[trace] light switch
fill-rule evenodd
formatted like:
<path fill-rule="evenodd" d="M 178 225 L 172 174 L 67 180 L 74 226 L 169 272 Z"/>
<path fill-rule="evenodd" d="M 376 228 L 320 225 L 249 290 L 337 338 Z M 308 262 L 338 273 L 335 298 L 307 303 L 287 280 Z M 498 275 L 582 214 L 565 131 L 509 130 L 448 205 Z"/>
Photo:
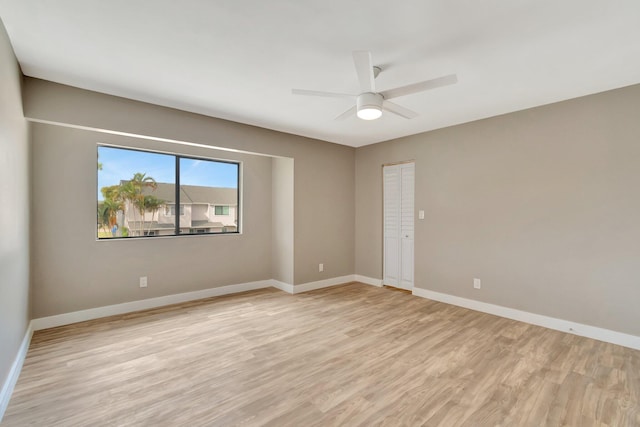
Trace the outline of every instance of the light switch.
<path fill-rule="evenodd" d="M 419 210 L 418 214 L 418 218 L 421 220 L 423 220 L 425 218 L 425 214 L 424 210 Z"/>

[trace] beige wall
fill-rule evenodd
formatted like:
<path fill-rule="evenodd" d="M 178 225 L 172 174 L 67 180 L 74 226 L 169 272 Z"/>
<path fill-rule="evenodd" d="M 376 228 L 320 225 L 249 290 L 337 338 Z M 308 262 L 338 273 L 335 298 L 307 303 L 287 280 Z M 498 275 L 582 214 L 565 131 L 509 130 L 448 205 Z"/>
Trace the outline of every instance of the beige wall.
<path fill-rule="evenodd" d="M 633 334 L 639 336 L 638 305 L 640 297 L 640 89 L 639 85 L 361 148 L 356 151 L 356 273 L 375 278 L 382 278 L 382 203 L 381 165 L 387 163 L 408 160 L 416 161 L 416 210 L 425 209 L 425 220 L 416 220 L 415 249 L 415 283 L 417 287 Z M 474 277 L 482 279 L 482 290 L 474 290 L 471 283 Z"/>
<path fill-rule="evenodd" d="M 272 269 L 273 279 L 277 280 L 286 284 L 293 284 L 294 276 L 294 192 L 294 159 L 275 157 L 272 160 L 272 254 Z"/>
<path fill-rule="evenodd" d="M 29 181 L 28 175 L 29 145 L 28 126 L 22 115 L 21 86 L 21 73 L 1 19 L 0 21 L 0 196 L 3 206 L 0 213 L 0 389 L 4 384 L 28 326 L 29 318 Z"/>
<path fill-rule="evenodd" d="M 213 118 L 97 93 L 36 79 L 26 78 L 24 94 L 25 116 L 32 119 L 183 141 L 264 154 L 293 158 L 295 163 L 294 214 L 294 283 L 299 284 L 351 274 L 354 270 L 354 164 L 355 152 L 353 148 Z M 318 273 L 318 265 L 322 261 L 325 265 L 324 273 Z M 331 215 L 327 215 L 327 200 L 331 201 Z"/>
<path fill-rule="evenodd" d="M 293 270 L 272 257 L 273 237 L 265 253 L 265 266 L 256 268 L 297 284 L 355 273 L 380 279 L 382 271 L 381 164 L 410 160 L 416 161 L 416 209 L 426 210 L 426 220 L 416 222 L 416 286 L 427 289 L 634 334 L 640 335 L 634 303 L 640 299 L 639 226 L 640 198 L 636 197 L 640 178 L 640 126 L 637 119 L 640 85 L 361 148 L 355 149 L 28 78 L 24 90 L 25 116 L 34 120 L 188 142 L 294 159 L 293 219 Z M 92 293 L 91 304 L 102 305 L 154 296 L 137 289 L 138 264 L 125 260 L 125 268 L 134 284 L 115 298 L 111 289 L 99 285 L 105 278 L 84 272 L 85 283 L 75 279 L 70 292 Z M 35 137 L 36 143 L 43 148 L 51 133 L 72 158 L 94 139 L 108 140 L 104 133 L 71 130 L 55 126 L 36 126 L 47 138 Z M 53 276 L 48 292 L 34 298 L 58 308 L 37 307 L 37 316 L 89 307 L 54 299 L 69 299 L 69 295 L 52 295 L 61 279 Z M 75 260 L 48 255 L 57 249 L 52 239 L 47 243 L 35 239 L 34 261 L 50 257 L 69 267 Z M 121 261 L 118 250 L 96 247 L 87 248 L 82 255 Z M 167 239 L 157 256 L 175 248 L 188 252 L 194 249 L 185 239 Z M 203 274 L 184 291 L 211 287 L 211 274 Z M 250 280 L 235 273 L 216 278 L 216 285 Z M 34 284 L 45 281 L 46 269 L 36 264 Z M 34 187 L 44 182 L 34 161 Z M 484 288 L 475 291 L 471 286 L 474 276 L 482 279 Z M 125 250 L 135 254 L 144 253 L 142 242 Z M 171 284 L 158 290 L 158 295 L 178 292 Z M 85 237 L 72 236 L 68 244 L 81 245 Z M 82 170 L 79 175 L 88 180 L 90 170 Z M 325 263 L 325 273 L 318 273 L 318 263 Z M 34 198 L 45 191 L 34 189 Z M 125 279 L 109 275 L 108 280 Z M 265 184 L 272 186 L 278 177 Z"/>
<path fill-rule="evenodd" d="M 218 151 L 207 148 L 181 146 L 160 142 L 42 124 L 32 124 L 33 157 L 32 169 L 33 185 L 33 233 L 35 237 L 32 253 L 33 295 L 33 314 L 35 318 L 137 300 L 271 278 L 271 161 L 270 157 Z M 137 148 L 176 152 L 194 156 L 243 161 L 243 234 L 96 241 L 96 143 L 114 144 Z M 149 288 L 139 288 L 139 276 L 148 276 Z"/>

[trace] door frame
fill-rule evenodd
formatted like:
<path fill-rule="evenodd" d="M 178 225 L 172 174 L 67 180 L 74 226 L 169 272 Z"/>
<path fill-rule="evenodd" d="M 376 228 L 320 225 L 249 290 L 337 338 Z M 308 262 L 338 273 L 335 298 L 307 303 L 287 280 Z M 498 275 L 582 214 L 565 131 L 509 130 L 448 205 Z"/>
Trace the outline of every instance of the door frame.
<path fill-rule="evenodd" d="M 414 163 L 414 190 L 413 194 L 414 202 L 414 227 L 413 250 L 412 249 L 413 257 L 412 264 L 413 272 L 412 289 L 415 288 L 415 223 L 416 225 L 415 216 L 415 171 L 416 163 L 415 158 L 401 161 L 391 162 L 381 164 L 380 173 L 381 180 L 380 185 L 381 185 L 380 190 L 382 195 L 380 208 L 382 212 L 381 230 L 382 244 L 381 258 L 382 266 L 382 277 L 380 282 L 382 286 L 394 286 L 392 285 L 385 285 L 385 249 L 384 226 L 385 219 L 384 208 L 384 168 L 388 166 L 393 166 Z M 405 288 L 396 287 L 400 290 Z"/>

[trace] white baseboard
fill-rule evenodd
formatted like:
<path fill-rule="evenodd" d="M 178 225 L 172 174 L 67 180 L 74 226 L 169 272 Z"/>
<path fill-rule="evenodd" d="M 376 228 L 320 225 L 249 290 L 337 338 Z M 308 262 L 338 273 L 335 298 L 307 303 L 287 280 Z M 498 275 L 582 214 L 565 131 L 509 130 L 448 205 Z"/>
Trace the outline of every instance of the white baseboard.
<path fill-rule="evenodd" d="M 225 286 L 190 292 L 170 295 L 106 306 L 83 310 L 35 319 L 32 322 L 33 326 L 33 330 L 40 330 L 109 316 L 128 313 L 152 308 L 212 297 L 270 287 L 272 286 L 272 280 L 259 281 Z"/>
<path fill-rule="evenodd" d="M 272 280 L 272 286 L 278 289 L 287 293 L 292 294 L 294 293 L 294 285 L 279 281 L 275 280 Z"/>
<path fill-rule="evenodd" d="M 379 279 L 375 279 L 364 276 L 353 274 L 355 275 L 348 275 L 306 283 L 298 285 L 293 285 L 274 280 L 272 282 L 274 287 L 290 294 L 296 294 L 333 286 L 339 285 L 355 281 L 378 287 L 382 287 L 382 281 Z"/>
<path fill-rule="evenodd" d="M 382 280 L 380 279 L 376 279 L 356 274 L 355 276 L 354 274 L 354 279 L 355 281 L 374 286 L 378 287 L 382 287 Z"/>
<path fill-rule="evenodd" d="M 30 322 L 24 336 L 8 375 L 4 383 L 0 392 L 0 423 L 8 406 L 8 405 L 16 383 L 20 374 L 25 358 L 27 354 L 33 332 L 33 322 Z"/>
<path fill-rule="evenodd" d="M 274 287 L 290 294 L 295 294 L 355 281 L 378 287 L 382 286 L 381 280 L 359 275 L 347 275 L 303 284 L 295 286 L 274 280 L 266 280 L 226 286 L 136 301 L 84 310 L 31 320 L 8 376 L 0 392 L 0 421 L 1 421 L 18 378 L 29 347 L 33 331 L 114 315 L 121 314 L 183 302 L 270 287 Z M 419 288 L 413 288 L 413 295 L 511 319 L 631 348 L 640 350 L 640 337 L 592 326 L 523 311 L 501 306 Z"/>
<path fill-rule="evenodd" d="M 83 310 L 40 318 L 32 319 L 33 330 L 40 330 L 115 315 L 122 314 L 179 303 L 212 297 L 258 289 L 270 287 L 274 287 L 287 293 L 294 294 L 355 281 L 354 275 L 348 275 L 319 281 L 306 283 L 296 286 L 275 280 L 266 280 L 225 286 L 197 291 L 159 297 L 135 301 Z"/>
<path fill-rule="evenodd" d="M 298 285 L 295 285 L 292 293 L 296 294 L 309 291 L 338 285 L 355 281 L 355 275 L 347 275 L 318 281 L 310 282 Z"/>
<path fill-rule="evenodd" d="M 638 350 L 640 350 L 640 337 L 593 326 L 524 311 L 460 297 L 419 288 L 413 288 L 413 295 L 470 309 L 552 329 L 602 341 Z"/>

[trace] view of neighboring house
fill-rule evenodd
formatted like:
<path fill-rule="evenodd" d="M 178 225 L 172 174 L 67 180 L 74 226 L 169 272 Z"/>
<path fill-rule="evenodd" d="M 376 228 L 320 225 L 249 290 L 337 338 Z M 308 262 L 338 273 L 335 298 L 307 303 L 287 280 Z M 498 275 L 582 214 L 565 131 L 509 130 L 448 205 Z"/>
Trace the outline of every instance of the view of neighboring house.
<path fill-rule="evenodd" d="M 179 221 L 181 234 L 220 233 L 238 231 L 238 193 L 236 188 L 207 187 L 203 186 L 181 185 L 180 190 Z M 157 210 L 145 212 L 143 219 L 139 210 L 134 208 L 131 202 L 127 201 L 124 205 L 124 212 L 119 214 L 118 223 L 127 228 L 130 236 L 139 236 L 174 235 L 176 223 L 175 184 L 157 183 L 157 188 L 144 188 L 145 195 L 152 195 L 162 201 Z"/>

